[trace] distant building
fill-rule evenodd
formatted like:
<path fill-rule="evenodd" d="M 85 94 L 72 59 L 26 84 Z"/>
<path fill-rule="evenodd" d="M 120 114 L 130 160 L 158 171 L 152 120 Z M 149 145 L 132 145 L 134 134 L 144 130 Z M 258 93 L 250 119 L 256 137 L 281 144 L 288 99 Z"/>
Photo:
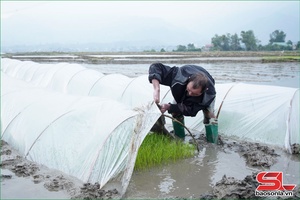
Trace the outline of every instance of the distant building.
<path fill-rule="evenodd" d="M 295 50 L 295 46 L 291 44 L 283 42 L 273 42 L 271 45 L 274 47 L 279 47 L 280 49 L 291 50 Z"/>
<path fill-rule="evenodd" d="M 215 46 L 212 44 L 206 44 L 206 45 L 202 47 L 202 51 L 209 51 Z"/>
<path fill-rule="evenodd" d="M 291 45 L 284 42 L 273 42 L 272 45 L 284 46 L 285 47 L 291 46 Z"/>

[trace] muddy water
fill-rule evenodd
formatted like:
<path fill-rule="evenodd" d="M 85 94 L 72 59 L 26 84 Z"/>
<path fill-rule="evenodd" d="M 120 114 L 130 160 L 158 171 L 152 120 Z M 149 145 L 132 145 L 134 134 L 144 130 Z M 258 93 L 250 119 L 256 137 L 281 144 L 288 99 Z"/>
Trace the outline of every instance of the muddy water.
<path fill-rule="evenodd" d="M 232 177 L 239 180 L 243 180 L 246 176 L 263 171 L 283 171 L 283 179 L 284 183 L 299 184 L 300 161 L 299 156 L 286 154 L 282 149 L 274 148 L 278 157 L 274 158 L 274 162 L 270 167 L 258 166 L 253 166 L 248 163 L 246 159 L 240 151 L 236 151 L 225 147 L 208 144 L 204 144 L 200 150 L 200 153 L 191 158 L 142 171 L 134 172 L 125 197 L 130 199 L 135 198 L 173 198 L 177 197 L 186 198 L 197 198 L 204 193 L 212 190 L 216 183 L 221 180 L 223 176 Z M 238 82 L 262 84 L 282 86 L 299 88 L 299 75 L 300 67 L 298 63 L 255 63 L 247 62 L 243 63 L 227 62 L 219 63 L 195 63 L 207 69 L 213 76 L 217 83 Z M 124 65 L 113 64 L 109 65 L 85 65 L 86 67 L 95 69 L 105 74 L 120 73 L 130 77 L 134 77 L 148 73 L 149 64 L 136 64 Z M 174 66 L 174 64 L 165 63 L 167 65 Z M 176 66 L 181 66 L 184 64 L 176 64 Z"/>
<path fill-rule="evenodd" d="M 45 198 L 52 199 L 68 199 L 68 195 L 62 191 L 60 191 L 52 192 L 48 190 L 41 184 L 32 184 L 32 180 L 29 178 L 25 178 L 21 179 L 16 177 L 12 172 L 6 169 L 1 169 L 1 173 L 4 174 L 9 175 L 11 176 L 10 181 L 2 180 L 1 183 L 2 181 L 1 187 L 6 189 L 5 190 L 1 190 L 1 197 L 15 199 L 36 199 L 37 197 L 41 199 L 47 199 Z"/>
<path fill-rule="evenodd" d="M 135 172 L 132 177 L 131 182 L 128 189 L 127 196 L 131 198 L 172 198 L 176 197 L 193 198 L 197 198 L 202 194 L 212 189 L 212 186 L 221 179 L 224 174 L 235 177 L 242 180 L 246 175 L 251 174 L 251 169 L 246 167 L 244 159 L 240 157 L 237 153 L 229 153 L 227 154 L 221 151 L 214 145 L 202 149 L 200 153 L 193 158 L 184 160 L 145 171 L 139 172 Z M 235 162 L 228 162 L 230 160 Z"/>
<path fill-rule="evenodd" d="M 284 183 L 299 184 L 300 177 L 299 172 L 299 168 L 300 160 L 298 156 L 286 154 L 282 149 L 275 148 L 275 153 L 279 155 L 274 158 L 274 163 L 271 167 L 253 166 L 248 164 L 246 159 L 241 152 L 231 150 L 225 147 L 219 146 L 212 144 L 206 144 L 195 157 L 168 164 L 147 170 L 138 172 L 134 172 L 129 186 L 126 195 L 128 199 L 137 198 L 198 198 L 203 194 L 212 191 L 213 187 L 221 180 L 224 175 L 227 177 L 233 177 L 238 180 L 243 180 L 246 176 L 263 171 L 283 171 Z"/>

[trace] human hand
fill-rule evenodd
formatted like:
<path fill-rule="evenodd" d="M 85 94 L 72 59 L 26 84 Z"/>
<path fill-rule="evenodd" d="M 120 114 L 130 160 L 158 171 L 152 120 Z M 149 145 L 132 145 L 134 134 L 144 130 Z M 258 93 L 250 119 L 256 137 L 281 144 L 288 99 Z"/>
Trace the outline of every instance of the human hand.
<path fill-rule="evenodd" d="M 161 112 L 164 113 L 168 110 L 170 109 L 170 104 L 162 104 L 160 107 Z"/>
<path fill-rule="evenodd" d="M 209 120 L 209 124 L 213 124 L 218 125 L 218 119 L 216 118 L 212 118 Z"/>

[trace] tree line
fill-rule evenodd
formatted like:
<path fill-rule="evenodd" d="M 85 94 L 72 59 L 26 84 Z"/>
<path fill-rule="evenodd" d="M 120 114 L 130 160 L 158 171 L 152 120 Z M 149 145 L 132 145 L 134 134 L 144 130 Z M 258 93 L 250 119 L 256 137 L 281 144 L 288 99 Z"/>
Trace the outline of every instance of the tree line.
<path fill-rule="evenodd" d="M 276 30 L 270 34 L 269 44 L 265 45 L 261 45 L 259 40 L 255 36 L 254 32 L 251 30 L 246 31 L 241 31 L 240 35 L 236 34 L 236 33 L 232 35 L 228 33 L 221 35 L 215 34 L 215 36 L 211 38 L 211 43 L 212 45 L 209 50 L 214 51 L 271 51 L 294 50 L 300 50 L 300 41 L 297 42 L 297 44 L 293 44 L 291 40 L 286 41 L 286 33 L 280 30 Z M 183 45 L 178 45 L 176 50 L 172 50 L 175 52 L 190 51 L 201 51 L 201 48 L 196 48 L 194 44 L 188 44 L 187 46 Z M 165 51 L 161 48 L 161 52 Z"/>

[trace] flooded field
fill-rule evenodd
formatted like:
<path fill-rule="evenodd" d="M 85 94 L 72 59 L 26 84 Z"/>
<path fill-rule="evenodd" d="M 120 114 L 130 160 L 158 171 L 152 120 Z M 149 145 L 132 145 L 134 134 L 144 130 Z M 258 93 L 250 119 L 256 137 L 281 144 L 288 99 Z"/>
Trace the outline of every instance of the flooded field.
<path fill-rule="evenodd" d="M 153 63 L 158 62 L 171 66 L 181 66 L 187 64 L 192 64 L 199 65 L 207 69 L 215 79 L 217 83 L 233 82 L 262 83 L 298 87 L 299 85 L 299 62 L 276 62 L 264 63 L 263 59 L 267 57 L 300 56 L 297 52 L 210 52 L 204 52 L 198 53 L 194 52 L 186 53 L 175 52 L 155 53 L 150 53 L 143 52 L 139 53 L 47 53 L 42 53 L 36 54 L 32 53 L 16 54 L 5 54 L 1 56 L 4 57 L 26 61 L 32 61 L 42 63 L 57 63 L 61 62 L 76 63 L 80 64 L 88 68 L 94 69 L 106 74 L 119 73 L 131 77 L 147 74 L 149 66 Z"/>
<path fill-rule="evenodd" d="M 255 63 L 251 62 L 239 63 L 232 62 L 214 63 L 210 63 L 194 62 L 190 64 L 194 64 L 199 65 L 208 70 L 215 79 L 217 83 L 239 82 L 252 83 L 262 83 L 286 86 L 290 86 L 295 87 L 299 86 L 299 63 Z M 107 64 L 103 65 L 91 64 L 83 64 L 85 67 L 97 70 L 105 74 L 120 73 L 130 77 L 134 77 L 146 74 L 148 74 L 148 69 L 151 64 Z M 171 66 L 181 66 L 185 64 L 178 62 L 180 63 L 171 64 L 164 62 L 162 63 Z"/>
<path fill-rule="evenodd" d="M 191 158 L 141 171 L 134 171 L 125 197 L 129 199 L 164 198 L 199 198 L 199 196 L 213 189 L 216 184 L 225 176 L 234 178 L 240 180 L 244 179 L 247 175 L 263 171 L 282 171 L 285 184 L 299 184 L 300 176 L 300 159 L 298 155 L 290 155 L 280 148 L 269 146 L 278 156 L 274 157 L 274 164 L 268 167 L 264 166 L 253 166 L 248 163 L 241 148 L 237 148 L 238 145 L 243 146 L 244 142 L 236 140 L 233 138 L 227 138 L 224 146 L 204 143 L 201 146 L 200 153 Z M 300 68 L 299 63 L 295 62 L 271 63 L 261 63 L 261 57 L 255 54 L 250 57 L 227 57 L 223 55 L 216 57 L 202 57 L 175 55 L 152 56 L 142 55 L 85 55 L 85 57 L 101 59 L 101 62 L 85 62 L 83 56 L 72 55 L 62 56 L 24 56 L 20 55 L 13 58 L 17 59 L 24 60 L 31 60 L 44 63 L 51 62 L 72 62 L 71 60 L 88 68 L 97 70 L 105 74 L 123 74 L 130 77 L 136 77 L 141 75 L 148 74 L 148 69 L 151 63 L 156 62 L 161 62 L 170 66 L 181 66 L 185 64 L 194 64 L 199 65 L 207 69 L 215 79 L 217 83 L 223 83 L 238 82 L 273 85 L 299 88 Z M 5 190 L 4 197 L 9 198 L 17 197 L 13 193 L 19 193 L 7 182 L 1 185 L 2 189 L 10 186 L 10 190 Z M 64 193 L 55 193 L 51 198 L 64 198 L 69 197 Z M 41 198 L 40 193 L 33 192 L 29 195 L 27 191 L 28 198 Z M 19 186 L 14 188 L 21 188 L 22 181 L 18 183 L 16 181 L 13 183 Z M 258 154 L 263 158 L 265 154 Z M 257 150 L 255 146 L 251 150 Z"/>

